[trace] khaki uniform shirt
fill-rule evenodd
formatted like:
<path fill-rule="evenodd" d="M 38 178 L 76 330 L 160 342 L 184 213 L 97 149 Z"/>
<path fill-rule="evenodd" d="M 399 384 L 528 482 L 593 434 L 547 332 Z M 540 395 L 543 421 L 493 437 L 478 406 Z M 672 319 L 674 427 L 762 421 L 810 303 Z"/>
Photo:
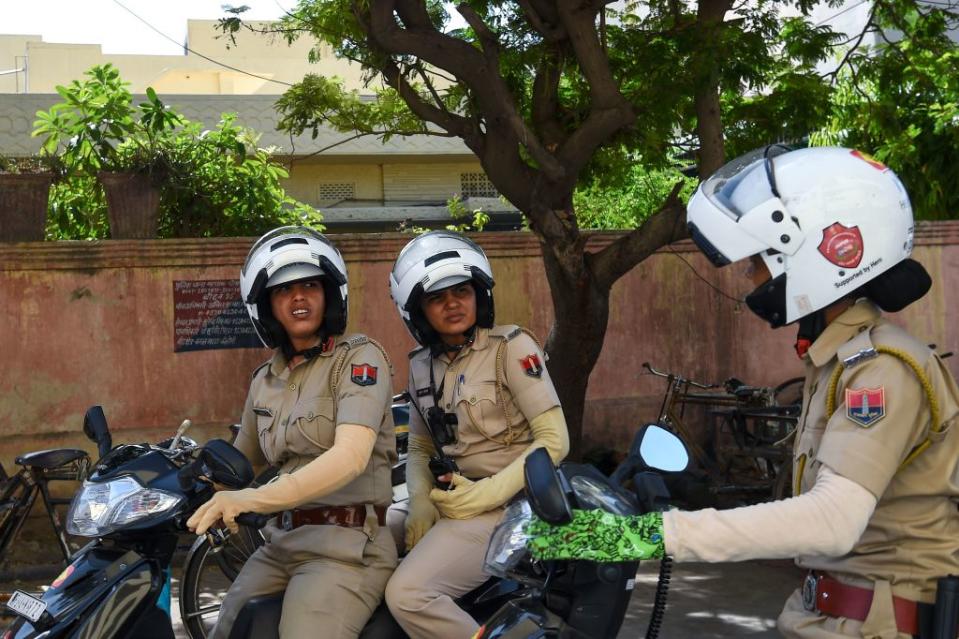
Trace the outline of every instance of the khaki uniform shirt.
<path fill-rule="evenodd" d="M 392 395 L 390 366 L 382 351 L 361 334 L 335 337 L 335 346 L 289 370 L 286 358 L 278 348 L 271 360 L 255 371 L 245 407 L 236 446 L 257 466 L 267 463 L 278 466 L 281 473 L 289 473 L 301 468 L 333 446 L 336 425 L 353 424 L 371 428 L 377 435 L 372 455 L 366 468 L 357 478 L 339 490 L 303 507 L 335 506 L 361 504 L 388 505 L 392 502 L 391 468 L 396 460 L 394 429 L 391 408 Z M 334 367 L 340 370 L 335 391 L 332 386 Z"/>
<path fill-rule="evenodd" d="M 477 328 L 474 341 L 451 360 L 446 353 L 432 358 L 428 348 L 418 349 L 410 354 L 409 392 L 419 408 L 410 410 L 410 432 L 421 437 L 430 437 L 422 418 L 434 402 L 429 373 L 432 364 L 436 390 L 442 389 L 441 406 L 445 411 L 455 413 L 458 420 L 456 443 L 444 447 L 444 452 L 454 458 L 463 476 L 474 479 L 487 477 L 503 469 L 526 449 L 533 439 L 529 421 L 560 403 L 545 365 L 546 358 L 535 340 L 516 326 L 506 325 L 491 329 Z M 503 385 L 501 392 L 497 391 L 497 357 L 501 359 Z"/>
<path fill-rule="evenodd" d="M 794 475 L 804 493 L 812 489 L 820 464 L 868 489 L 879 501 L 866 529 L 850 553 L 841 557 L 798 557 L 797 564 L 803 568 L 827 571 L 839 579 L 857 585 L 872 586 L 867 582 L 887 581 L 895 595 L 930 602 L 934 600 L 936 577 L 959 573 L 959 475 L 959 431 L 954 425 L 959 408 L 959 390 L 949 371 L 928 347 L 882 317 L 874 304 L 862 299 L 832 322 L 810 348 L 806 357 L 805 398 L 794 451 Z M 881 345 L 908 353 L 929 377 L 940 412 L 941 433 L 931 433 L 929 404 L 916 373 L 899 358 L 888 354 L 850 360 L 857 352 Z M 836 366 L 847 360 L 836 391 L 835 412 L 826 415 L 828 385 Z M 908 454 L 931 435 L 931 445 L 903 469 L 899 467 Z M 861 390 L 871 389 L 865 408 Z M 829 522 L 810 522 L 810 526 L 829 526 Z"/>

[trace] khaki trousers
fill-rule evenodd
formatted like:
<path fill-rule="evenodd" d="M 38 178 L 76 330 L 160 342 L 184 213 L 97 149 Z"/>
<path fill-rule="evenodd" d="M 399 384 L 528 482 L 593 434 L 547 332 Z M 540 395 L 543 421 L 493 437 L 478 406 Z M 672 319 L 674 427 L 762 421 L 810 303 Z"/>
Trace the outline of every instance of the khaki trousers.
<path fill-rule="evenodd" d="M 395 544 L 386 527 L 379 528 L 374 518 L 370 518 L 366 528 L 360 529 L 326 525 L 306 525 L 290 531 L 279 529 L 273 519 L 263 531 L 268 541 L 249 558 L 228 591 L 211 639 L 226 639 L 241 608 L 251 598 L 285 591 L 279 633 L 280 639 L 298 639 L 308 637 L 328 639 L 355 639 L 381 601 L 385 586 L 397 562 Z"/>
<path fill-rule="evenodd" d="M 789 598 L 777 621 L 777 628 L 782 635 L 788 639 L 841 639 L 851 637 L 866 639 L 912 639 L 911 635 L 900 633 L 897 628 L 893 610 L 892 597 L 888 582 L 880 581 L 876 583 L 873 603 L 865 621 L 828 617 L 806 610 L 802 603 L 801 591 L 797 589 Z"/>
<path fill-rule="evenodd" d="M 488 544 L 494 528 L 502 517 L 503 509 L 499 508 L 467 520 L 441 518 L 402 561 L 387 584 L 386 601 L 393 616 L 406 633 L 413 639 L 440 638 L 469 639 L 479 627 L 477 622 L 453 600 L 482 585 L 490 576 L 484 572 L 483 564 Z"/>

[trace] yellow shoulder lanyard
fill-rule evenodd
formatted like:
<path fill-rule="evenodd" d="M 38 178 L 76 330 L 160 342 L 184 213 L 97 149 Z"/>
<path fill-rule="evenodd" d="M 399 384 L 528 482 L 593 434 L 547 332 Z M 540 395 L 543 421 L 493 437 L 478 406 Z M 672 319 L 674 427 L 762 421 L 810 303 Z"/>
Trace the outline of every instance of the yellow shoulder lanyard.
<path fill-rule="evenodd" d="M 929 404 L 931 425 L 930 429 L 932 433 L 938 433 L 941 429 L 942 425 L 939 420 L 940 412 L 937 399 L 934 393 L 931 381 L 922 368 L 915 359 L 903 350 L 885 346 L 874 346 L 876 353 L 884 353 L 895 357 L 908 366 L 915 374 L 919 380 Z M 828 385 L 826 413 L 829 419 L 836 410 L 838 384 L 841 376 L 845 369 L 844 363 L 841 359 L 832 374 Z M 900 465 L 899 470 L 903 469 L 931 445 L 931 437 L 927 436 L 920 444 L 913 448 Z M 806 456 L 802 455 L 799 461 L 799 466 L 795 483 L 795 494 L 799 495 L 801 491 L 801 480 L 805 468 Z"/>
<path fill-rule="evenodd" d="M 919 380 L 927 399 L 929 405 L 931 422 L 930 431 L 937 434 L 941 429 L 939 418 L 940 413 L 937 399 L 934 393 L 931 382 L 925 372 L 915 359 L 903 350 L 884 346 L 876 346 L 875 350 L 879 353 L 889 354 L 897 358 L 912 369 Z M 840 377 L 844 369 L 844 364 L 840 361 L 832 375 L 828 388 L 827 405 L 827 415 L 832 415 L 836 406 L 836 394 Z M 924 441 L 914 448 L 899 466 L 900 471 L 910 463 L 931 444 L 931 439 L 928 435 Z"/>

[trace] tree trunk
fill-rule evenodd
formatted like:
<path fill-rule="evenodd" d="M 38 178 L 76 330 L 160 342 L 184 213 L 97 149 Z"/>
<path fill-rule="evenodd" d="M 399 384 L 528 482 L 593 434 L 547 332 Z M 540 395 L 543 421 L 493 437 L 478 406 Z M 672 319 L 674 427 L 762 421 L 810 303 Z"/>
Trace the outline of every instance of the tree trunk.
<path fill-rule="evenodd" d="M 580 459 L 582 452 L 583 421 L 589 378 L 601 352 L 607 329 L 609 314 L 609 291 L 600 289 L 591 273 L 585 266 L 583 252 L 562 260 L 547 246 L 543 247 L 543 260 L 552 298 L 555 318 L 546 343 L 546 349 L 550 356 L 548 367 L 561 402 L 569 431 L 571 459 Z"/>

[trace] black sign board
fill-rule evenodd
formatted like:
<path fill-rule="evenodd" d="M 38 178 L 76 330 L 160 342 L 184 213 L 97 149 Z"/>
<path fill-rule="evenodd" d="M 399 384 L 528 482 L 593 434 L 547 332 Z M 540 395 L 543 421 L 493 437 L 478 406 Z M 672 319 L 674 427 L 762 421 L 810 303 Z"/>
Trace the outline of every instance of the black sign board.
<path fill-rule="evenodd" d="M 237 280 L 173 281 L 174 321 L 174 352 L 238 348 L 259 348 L 263 346 L 248 316 L 241 298 Z"/>

